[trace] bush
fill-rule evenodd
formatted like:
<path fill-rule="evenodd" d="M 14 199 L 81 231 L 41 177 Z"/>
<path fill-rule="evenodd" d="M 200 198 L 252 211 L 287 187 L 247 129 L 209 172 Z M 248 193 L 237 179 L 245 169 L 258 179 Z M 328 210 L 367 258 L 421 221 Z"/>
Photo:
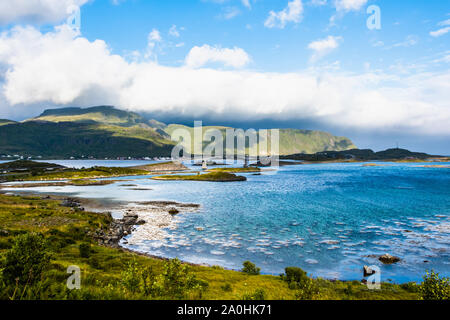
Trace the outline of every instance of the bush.
<path fill-rule="evenodd" d="M 201 298 L 202 293 L 208 286 L 207 282 L 196 278 L 195 275 L 191 274 L 187 265 L 183 265 L 178 259 L 174 259 L 167 262 L 162 273 L 158 275 L 149 267 L 141 269 L 138 263 L 134 261 L 128 264 L 127 268 L 122 274 L 122 279 L 121 284 L 124 289 L 134 294 L 142 294 L 146 296 L 151 296 L 157 298 L 180 299 L 186 298 L 192 292 L 199 294 L 199 298 Z"/>
<path fill-rule="evenodd" d="M 82 258 L 89 258 L 91 254 L 91 248 L 90 244 L 86 243 L 83 243 L 79 245 L 79 249 L 80 255 Z"/>
<path fill-rule="evenodd" d="M 179 259 L 173 259 L 166 263 L 162 274 L 158 276 L 153 286 L 153 287 L 158 295 L 164 297 L 168 297 L 172 299 L 181 299 L 185 297 L 189 291 L 197 291 L 201 292 L 208 287 L 208 283 L 205 281 L 197 279 L 195 275 L 191 274 L 187 265 L 182 265 Z"/>
<path fill-rule="evenodd" d="M 244 297 L 243 295 L 242 300 L 265 300 L 266 295 L 264 290 L 262 289 L 256 289 L 255 292 L 254 292 L 250 294 L 244 294 Z"/>
<path fill-rule="evenodd" d="M 312 300 L 315 296 L 319 294 L 319 290 L 316 284 L 313 279 L 309 278 L 306 272 L 300 268 L 296 267 L 286 267 L 285 270 L 285 275 L 282 275 L 282 279 L 288 283 L 289 288 L 293 290 L 297 290 L 295 294 L 297 300 Z"/>
<path fill-rule="evenodd" d="M 232 287 L 231 284 L 227 283 L 225 283 L 225 284 L 221 286 L 221 289 L 226 292 L 230 292 L 232 291 Z"/>
<path fill-rule="evenodd" d="M 250 275 L 259 275 L 260 273 L 260 268 L 256 267 L 256 265 L 249 261 L 245 261 L 243 264 L 243 267 L 242 272 L 247 274 Z"/>
<path fill-rule="evenodd" d="M 102 266 L 99 259 L 97 257 L 93 256 L 91 256 L 88 261 L 89 265 L 95 269 L 102 269 Z"/>
<path fill-rule="evenodd" d="M 301 300 L 312 300 L 317 296 L 319 295 L 319 290 L 315 283 L 314 283 L 313 279 L 307 278 L 307 280 L 303 280 L 300 284 L 297 285 L 296 299 Z"/>
<path fill-rule="evenodd" d="M 420 295 L 423 300 L 450 300 L 450 279 L 446 277 L 440 278 L 438 273 L 436 273 L 432 270 L 431 272 L 427 272 L 423 278 L 423 282 L 419 287 L 419 291 Z"/>
<path fill-rule="evenodd" d="M 296 267 L 286 267 L 285 270 L 285 281 L 286 281 L 290 284 L 292 283 L 299 284 L 309 279 L 306 272 L 300 268 Z"/>
<path fill-rule="evenodd" d="M 134 261 L 133 261 L 128 264 L 128 265 L 125 271 L 123 271 L 121 275 L 122 279 L 122 285 L 128 290 L 133 293 L 138 292 L 140 288 L 139 287 L 141 280 L 141 276 L 138 264 Z"/>
<path fill-rule="evenodd" d="M 50 261 L 50 257 L 44 237 L 41 234 L 31 233 L 16 236 L 13 246 L 6 254 L 5 265 L 3 272 L 3 278 L 6 283 L 11 284 L 17 283 L 20 284 L 32 284 L 38 280 L 39 280 L 43 272 L 48 266 Z"/>

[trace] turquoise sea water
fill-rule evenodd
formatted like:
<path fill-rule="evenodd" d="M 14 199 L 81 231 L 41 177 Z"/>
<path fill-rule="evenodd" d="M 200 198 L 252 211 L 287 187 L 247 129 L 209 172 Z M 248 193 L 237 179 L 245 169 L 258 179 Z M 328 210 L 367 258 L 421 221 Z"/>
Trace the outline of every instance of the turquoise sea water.
<path fill-rule="evenodd" d="M 424 168 L 417 164 L 385 164 L 388 166 L 364 167 L 360 164 L 328 164 L 288 166 L 258 175 L 246 174 L 248 182 L 222 183 L 178 181 L 153 181 L 146 177 L 121 179 L 137 179 L 131 183 L 153 190 L 137 191 L 128 190 L 117 183 L 106 186 L 42 188 L 30 189 L 34 191 L 75 194 L 82 197 L 99 198 L 132 201 L 167 200 L 198 203 L 203 205 L 198 213 L 182 213 L 176 218 L 181 220 L 176 229 L 167 231 L 172 237 L 163 242 L 146 241 L 141 245 L 129 248 L 171 258 L 177 257 L 188 262 L 214 264 L 240 270 L 243 261 L 250 260 L 257 264 L 264 273 L 279 274 L 288 266 L 300 266 L 314 276 L 351 280 L 361 280 L 363 265 L 377 265 L 381 266 L 383 282 L 391 279 L 396 282 L 419 281 L 427 269 L 433 269 L 444 275 L 450 275 L 450 169 Z M 388 253 L 401 257 L 403 261 L 395 265 L 385 266 L 369 255 L 378 255 Z"/>

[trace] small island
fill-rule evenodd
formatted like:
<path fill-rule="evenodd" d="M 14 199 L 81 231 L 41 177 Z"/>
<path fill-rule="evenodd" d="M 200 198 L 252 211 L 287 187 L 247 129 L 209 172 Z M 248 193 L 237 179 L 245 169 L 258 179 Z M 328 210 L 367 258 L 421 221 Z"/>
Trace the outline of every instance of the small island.
<path fill-rule="evenodd" d="M 151 179 L 158 180 L 167 180 L 184 181 L 182 180 L 191 181 L 196 181 L 219 182 L 228 182 L 245 181 L 248 179 L 242 176 L 238 176 L 234 174 L 226 172 L 209 172 L 211 173 L 192 175 L 168 175 L 152 177 Z"/>
<path fill-rule="evenodd" d="M 171 172 L 184 171 L 188 170 L 188 168 L 180 162 L 170 161 L 167 162 L 157 163 L 130 167 L 130 169 L 134 169 L 141 170 L 149 172 Z"/>
<path fill-rule="evenodd" d="M 251 173 L 260 172 L 261 170 L 260 168 L 256 167 L 243 167 L 241 168 L 215 168 L 206 170 L 206 171 L 211 172 L 218 173 L 216 172 L 229 173 Z"/>

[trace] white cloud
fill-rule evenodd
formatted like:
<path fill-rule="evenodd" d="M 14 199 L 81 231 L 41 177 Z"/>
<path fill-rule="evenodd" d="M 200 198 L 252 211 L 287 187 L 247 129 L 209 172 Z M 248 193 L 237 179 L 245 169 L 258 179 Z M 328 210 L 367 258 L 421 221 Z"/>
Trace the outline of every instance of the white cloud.
<path fill-rule="evenodd" d="M 180 34 L 178 30 L 176 25 L 172 25 L 172 26 L 169 31 L 169 35 L 173 36 L 174 37 L 178 37 L 176 38 L 180 37 Z"/>
<path fill-rule="evenodd" d="M 269 16 L 265 22 L 265 26 L 269 28 L 275 28 L 273 27 L 284 28 L 287 23 L 291 22 L 295 23 L 299 23 L 301 21 L 303 12 L 303 4 L 301 0 L 293 0 L 288 2 L 288 6 L 280 12 L 270 11 Z"/>
<path fill-rule="evenodd" d="M 335 0 L 334 3 L 337 11 L 341 11 L 345 12 L 352 11 L 357 11 L 361 9 L 366 4 L 368 0 Z"/>
<path fill-rule="evenodd" d="M 148 42 L 161 42 L 162 40 L 162 38 L 159 31 L 156 29 L 154 29 L 149 33 L 148 38 Z"/>
<path fill-rule="evenodd" d="M 103 92 L 108 92 L 107 99 L 110 103 L 118 97 L 112 90 L 120 90 L 127 78 L 128 67 L 124 59 L 116 55 L 111 55 L 104 41 L 98 40 L 91 42 L 84 38 L 76 36 L 73 30 L 64 26 L 51 33 L 43 34 L 31 27 L 16 27 L 10 32 L 2 33 L 0 37 L 0 65 L 7 69 L 3 91 L 8 102 L 12 104 L 31 104 L 36 102 L 47 101 L 63 104 L 69 103 L 86 95 L 92 97 L 89 92 L 97 89 Z"/>
<path fill-rule="evenodd" d="M 389 49 L 393 47 L 410 47 L 418 44 L 419 41 L 417 37 L 413 35 L 408 35 L 405 40 L 401 42 L 396 43 L 390 47 L 387 48 Z"/>
<path fill-rule="evenodd" d="M 448 19 L 444 21 L 442 21 L 437 25 L 442 26 L 446 26 L 450 25 L 450 19 Z"/>
<path fill-rule="evenodd" d="M 123 57 L 111 54 L 106 43 L 100 40 L 92 42 L 78 36 L 67 27 L 60 27 L 54 32 L 44 34 L 33 28 L 16 27 L 11 31 L 1 33 L 0 38 L 0 99 L 2 118 L 19 110 L 32 115 L 42 110 L 42 106 L 61 105 L 90 106 L 100 104 L 110 104 L 137 111 L 182 113 L 198 119 L 205 115 L 221 115 L 230 119 L 252 120 L 267 118 L 283 120 L 308 119 L 348 128 L 379 129 L 399 129 L 420 134 L 450 134 L 450 107 L 450 73 L 446 71 L 439 72 L 419 73 L 413 76 L 375 73 L 350 74 L 312 69 L 301 72 L 283 73 L 270 73 L 241 70 L 226 71 L 213 69 L 181 67 L 165 67 L 153 62 L 127 62 Z M 205 58 L 199 62 L 212 60 Z"/>
<path fill-rule="evenodd" d="M 444 35 L 450 32 L 450 27 L 444 27 L 446 28 L 442 28 L 435 31 L 430 32 L 430 35 L 433 37 L 439 37 Z"/>
<path fill-rule="evenodd" d="M 241 0 L 242 4 L 246 7 L 250 9 L 251 9 L 251 5 L 250 0 Z"/>
<path fill-rule="evenodd" d="M 186 66 L 193 68 L 198 68 L 206 65 L 210 63 L 223 63 L 225 66 L 237 68 L 241 68 L 247 65 L 251 60 L 248 54 L 242 49 L 236 47 L 232 49 L 228 48 L 224 48 L 212 47 L 208 45 L 204 45 L 200 47 L 196 46 L 191 49 L 185 60 Z"/>
<path fill-rule="evenodd" d="M 158 29 L 153 29 L 149 34 L 147 38 L 147 49 L 144 56 L 147 59 L 153 59 L 151 60 L 157 61 L 157 54 L 155 49 L 159 49 L 160 48 L 156 46 L 162 41 L 162 39 L 161 35 Z"/>
<path fill-rule="evenodd" d="M 311 5 L 316 6 L 322 6 L 327 4 L 327 0 L 311 0 Z"/>
<path fill-rule="evenodd" d="M 241 12 L 237 7 L 227 7 L 223 9 L 223 13 L 219 16 L 222 18 L 228 20 L 232 19 L 242 13 Z"/>
<path fill-rule="evenodd" d="M 342 39 L 342 37 L 328 36 L 327 38 L 311 42 L 308 46 L 308 48 L 314 51 L 314 52 L 311 58 L 311 62 L 315 62 L 339 47 L 339 43 Z"/>
<path fill-rule="evenodd" d="M 0 0 L 0 24 L 6 24 L 16 22 L 45 23 L 52 23 L 59 22 L 67 18 L 71 13 L 70 9 L 74 7 L 79 7 L 89 1 L 87 0 Z"/>

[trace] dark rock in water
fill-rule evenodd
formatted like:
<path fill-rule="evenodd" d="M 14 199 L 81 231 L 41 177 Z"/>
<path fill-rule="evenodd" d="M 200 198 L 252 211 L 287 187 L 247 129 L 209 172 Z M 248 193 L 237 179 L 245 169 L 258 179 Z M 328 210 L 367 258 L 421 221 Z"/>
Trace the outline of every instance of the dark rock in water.
<path fill-rule="evenodd" d="M 368 266 L 364 266 L 363 269 L 364 278 L 365 277 L 372 275 L 376 273 L 377 272 Z"/>
<path fill-rule="evenodd" d="M 397 257 L 393 256 L 389 254 L 386 254 L 381 256 L 380 255 L 379 260 L 384 264 L 393 264 L 398 262 L 402 260 L 401 259 Z"/>
<path fill-rule="evenodd" d="M 146 221 L 144 220 L 140 220 L 136 222 L 136 225 L 142 225 L 146 224 Z"/>
<path fill-rule="evenodd" d="M 370 267 L 366 266 L 364 266 L 363 269 L 364 277 L 367 277 L 372 275 L 376 273 L 377 272 Z"/>

